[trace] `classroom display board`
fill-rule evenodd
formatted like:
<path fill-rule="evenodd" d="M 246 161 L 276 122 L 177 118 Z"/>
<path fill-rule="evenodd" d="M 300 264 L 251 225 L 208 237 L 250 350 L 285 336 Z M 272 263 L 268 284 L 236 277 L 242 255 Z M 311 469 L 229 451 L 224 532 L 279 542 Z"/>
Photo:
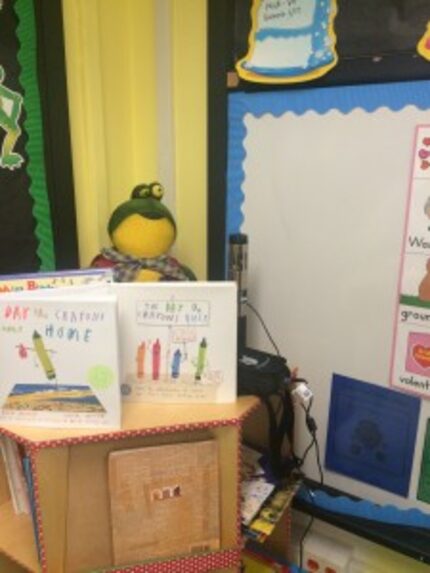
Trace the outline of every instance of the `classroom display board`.
<path fill-rule="evenodd" d="M 429 441 L 430 396 L 429 271 L 430 249 L 430 82 L 422 81 L 247 94 L 239 92 L 229 95 L 229 138 L 226 233 L 245 232 L 249 240 L 248 294 L 250 302 L 259 310 L 286 359 L 308 380 L 315 395 L 313 411 L 317 424 L 326 484 L 372 502 L 430 512 L 430 462 L 424 446 Z M 272 351 L 267 336 L 257 321 L 248 315 L 247 345 Z M 296 433 L 298 454 L 304 451 L 309 441 L 303 418 L 298 416 Z M 306 474 L 318 481 L 319 475 L 315 460 L 309 455 L 305 464 Z"/>
<path fill-rule="evenodd" d="M 46 3 L 29 0 L 0 0 L 0 224 L 2 240 L 0 246 L 0 273 L 27 272 L 77 266 L 77 252 L 73 190 L 71 184 L 71 167 L 64 65 L 61 47 L 56 41 L 62 39 L 61 2 Z"/>

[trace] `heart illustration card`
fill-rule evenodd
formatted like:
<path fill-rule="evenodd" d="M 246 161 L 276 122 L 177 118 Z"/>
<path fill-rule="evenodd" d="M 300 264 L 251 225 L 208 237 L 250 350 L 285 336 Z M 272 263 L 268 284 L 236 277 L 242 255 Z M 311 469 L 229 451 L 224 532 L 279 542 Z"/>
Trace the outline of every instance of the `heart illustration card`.
<path fill-rule="evenodd" d="M 334 374 L 332 384 L 326 454 L 326 467 L 330 470 L 370 484 L 393 493 L 406 497 L 408 493 L 420 408 L 420 399 L 365 382 Z"/>
<path fill-rule="evenodd" d="M 405 367 L 407 372 L 414 373 L 423 376 L 429 375 L 430 371 L 430 334 L 419 332 L 409 332 L 408 339 L 406 361 Z"/>

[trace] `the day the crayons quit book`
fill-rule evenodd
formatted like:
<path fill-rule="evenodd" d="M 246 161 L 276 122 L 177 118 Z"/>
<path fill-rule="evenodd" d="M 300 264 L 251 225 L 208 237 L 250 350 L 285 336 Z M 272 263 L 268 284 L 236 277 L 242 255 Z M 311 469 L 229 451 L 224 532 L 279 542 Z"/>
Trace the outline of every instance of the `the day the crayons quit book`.
<path fill-rule="evenodd" d="M 121 379 L 121 391 L 124 401 L 180 403 L 215 403 L 232 402 L 236 400 L 237 338 L 237 288 L 235 282 L 224 282 L 148 283 L 114 284 L 109 287 L 118 295 L 120 329 Z"/>
<path fill-rule="evenodd" d="M 116 297 L 112 295 L 83 296 L 57 295 L 52 291 L 46 297 L 40 290 L 31 295 L 4 295 L 0 300 L 0 420 L 4 424 L 13 424 L 58 427 L 96 427 L 101 426 L 120 427 L 120 405 Z"/>

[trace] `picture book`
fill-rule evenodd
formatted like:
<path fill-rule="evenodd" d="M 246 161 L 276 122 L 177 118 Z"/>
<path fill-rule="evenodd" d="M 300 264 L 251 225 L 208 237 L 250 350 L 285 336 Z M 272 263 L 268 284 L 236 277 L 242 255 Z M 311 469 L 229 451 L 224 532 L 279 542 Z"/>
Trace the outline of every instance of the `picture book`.
<path fill-rule="evenodd" d="M 30 458 L 27 456 L 23 456 L 22 463 L 25 481 L 27 486 L 28 495 L 30 507 L 30 513 L 32 521 L 34 537 L 38 556 L 40 563 L 41 559 L 41 550 L 40 543 L 39 526 L 37 518 L 36 501 L 35 496 L 34 485 L 34 481 Z"/>
<path fill-rule="evenodd" d="M 131 564 L 148 559 L 204 552 L 220 548 L 218 452 L 216 440 L 205 441 L 158 445 L 111 452 L 108 458 L 108 467 L 114 564 L 119 565 Z"/>
<path fill-rule="evenodd" d="M 113 281 L 113 273 L 111 269 L 90 269 L 67 270 L 48 272 L 8 275 L 0 275 L 0 293 L 31 291 L 41 289 L 73 286 L 78 285 L 82 286 L 90 284 L 109 283 Z"/>
<path fill-rule="evenodd" d="M 6 474 L 8 480 L 10 496 L 15 514 L 30 513 L 30 506 L 28 492 L 23 469 L 22 464 L 21 456 L 19 452 L 17 443 L 13 440 L 6 436 L 0 436 L 0 451 L 3 457 Z"/>
<path fill-rule="evenodd" d="M 125 401 L 162 402 L 171 403 L 215 403 L 234 402 L 236 397 L 237 343 L 237 288 L 235 282 L 218 282 L 146 283 L 117 283 L 109 286 L 118 296 L 120 328 L 120 350 L 122 367 L 121 392 Z"/>
<path fill-rule="evenodd" d="M 47 297 L 42 291 L 35 291 L 31 296 L 27 293 L 6 294 L 0 297 L 0 423 L 57 427 L 96 427 L 101 426 L 116 427 L 120 426 L 120 402 L 116 296 L 109 294 L 96 293 L 80 294 L 65 294 L 63 289 L 61 294 L 55 294 L 52 289 Z"/>

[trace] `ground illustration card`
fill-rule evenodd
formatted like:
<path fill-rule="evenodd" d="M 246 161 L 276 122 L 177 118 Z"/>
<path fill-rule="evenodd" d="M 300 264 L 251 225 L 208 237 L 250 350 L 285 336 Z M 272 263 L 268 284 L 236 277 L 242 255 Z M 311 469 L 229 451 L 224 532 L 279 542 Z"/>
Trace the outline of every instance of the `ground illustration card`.
<path fill-rule="evenodd" d="M 0 298 L 0 422 L 13 424 L 58 427 L 94 427 L 101 426 L 118 427 L 120 423 L 120 406 L 116 298 L 112 295 L 82 296 L 56 296 L 52 290 L 47 298 L 35 291 L 34 296 L 6 295 Z"/>
<path fill-rule="evenodd" d="M 122 369 L 121 389 L 124 400 L 149 402 L 198 403 L 232 402 L 236 399 L 237 335 L 237 289 L 235 283 L 229 282 L 116 284 L 110 287 L 118 295 L 119 313 L 121 327 L 120 342 Z"/>

